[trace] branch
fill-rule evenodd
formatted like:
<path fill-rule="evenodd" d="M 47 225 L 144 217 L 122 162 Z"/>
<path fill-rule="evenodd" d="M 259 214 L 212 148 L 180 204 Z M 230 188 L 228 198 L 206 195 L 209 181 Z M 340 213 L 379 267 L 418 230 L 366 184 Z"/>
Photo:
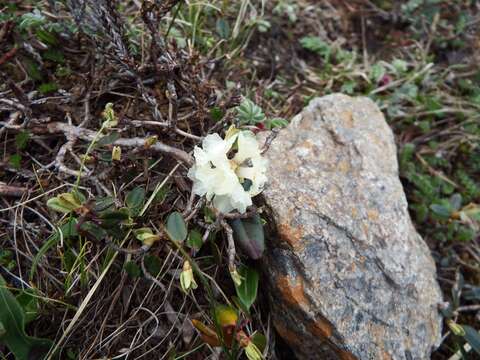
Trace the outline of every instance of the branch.
<path fill-rule="evenodd" d="M 132 138 L 122 138 L 118 139 L 112 143 L 114 145 L 132 148 L 137 148 L 146 147 L 150 150 L 167 154 L 189 166 L 193 165 L 193 158 L 185 151 L 158 141 L 152 145 L 149 146 L 146 139 L 137 137 Z M 46 125 L 46 127 L 32 127 L 31 131 L 35 133 L 48 133 L 52 134 L 57 133 L 62 133 L 69 139 L 73 137 L 87 141 L 93 141 L 96 133 L 94 131 L 60 122 L 51 122 Z"/>
<path fill-rule="evenodd" d="M 221 223 L 221 224 L 225 231 L 227 235 L 227 244 L 228 264 L 229 270 L 230 272 L 234 272 L 236 268 L 235 263 L 235 259 L 236 253 L 234 240 L 233 235 L 233 231 L 229 224 L 224 220 L 222 218 Z"/>
<path fill-rule="evenodd" d="M 0 182 L 0 196 L 4 196 L 19 197 L 24 196 L 22 195 L 28 191 L 28 189 L 27 188 L 14 186 L 10 186 L 2 182 Z"/>

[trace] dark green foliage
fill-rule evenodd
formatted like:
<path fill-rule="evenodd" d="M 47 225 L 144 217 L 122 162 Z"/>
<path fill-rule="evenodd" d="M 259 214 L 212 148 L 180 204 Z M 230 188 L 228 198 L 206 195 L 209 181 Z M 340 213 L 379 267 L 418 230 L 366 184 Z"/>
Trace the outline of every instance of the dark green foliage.
<path fill-rule="evenodd" d="M 231 226 L 234 232 L 234 237 L 236 241 L 251 259 L 260 259 L 265 249 L 264 231 L 262 222 L 260 216 L 256 214 L 252 218 L 244 219 L 236 219 L 231 221 Z"/>
<path fill-rule="evenodd" d="M 248 311 L 252 305 L 256 301 L 259 280 L 259 276 L 258 272 L 254 269 L 246 266 L 242 266 L 238 271 L 238 272 L 242 279 L 242 281 L 240 285 L 235 284 L 236 292 L 239 300 L 242 304 L 244 308 Z"/>
<path fill-rule="evenodd" d="M 467 201 L 473 201 L 478 198 L 480 198 L 480 186 L 478 180 L 476 183 L 473 179 L 467 172 L 461 169 L 460 169 L 456 172 L 456 176 L 459 182 L 462 186 L 464 190 L 464 194 Z"/>
<path fill-rule="evenodd" d="M 25 332 L 26 315 L 22 307 L 19 302 L 7 288 L 5 280 L 0 275 L 0 343 L 4 344 L 15 356 L 17 360 L 43 359 L 46 354 L 52 345 L 51 341 L 34 337 L 28 336 Z M 26 298 L 21 298 L 22 302 L 28 307 L 30 307 L 29 302 Z"/>

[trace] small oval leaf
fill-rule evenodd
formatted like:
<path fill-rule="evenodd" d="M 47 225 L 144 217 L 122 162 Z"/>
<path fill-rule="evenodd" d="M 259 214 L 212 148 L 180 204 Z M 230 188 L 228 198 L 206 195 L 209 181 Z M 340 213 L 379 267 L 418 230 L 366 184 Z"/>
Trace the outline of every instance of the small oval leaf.
<path fill-rule="evenodd" d="M 144 204 L 145 198 L 145 192 L 144 188 L 139 186 L 135 188 L 126 195 L 125 202 L 126 206 L 128 207 L 132 215 L 135 216 L 139 213 Z"/>
<path fill-rule="evenodd" d="M 258 259 L 262 256 L 265 249 L 265 245 L 263 225 L 259 215 L 255 215 L 251 218 L 247 219 L 236 219 L 231 222 L 231 226 L 234 232 L 234 237 L 236 241 L 251 259 Z"/>
<path fill-rule="evenodd" d="M 187 240 L 187 246 L 188 246 L 196 251 L 199 251 L 203 244 L 202 236 L 201 233 L 196 230 L 191 230 L 189 233 Z"/>
<path fill-rule="evenodd" d="M 171 239 L 175 241 L 182 242 L 186 239 L 188 233 L 186 224 L 182 216 L 179 212 L 173 212 L 168 216 L 167 220 L 166 229 L 168 234 Z"/>
<path fill-rule="evenodd" d="M 235 284 L 236 291 L 239 299 L 248 311 L 256 299 L 257 295 L 259 276 L 258 272 L 254 269 L 244 266 L 237 270 L 242 279 L 241 284 L 238 286 Z"/>

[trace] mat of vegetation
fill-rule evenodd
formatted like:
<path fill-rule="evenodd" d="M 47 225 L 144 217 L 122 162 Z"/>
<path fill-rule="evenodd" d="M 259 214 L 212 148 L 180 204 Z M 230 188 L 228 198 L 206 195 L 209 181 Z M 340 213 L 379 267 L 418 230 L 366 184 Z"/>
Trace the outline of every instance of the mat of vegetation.
<path fill-rule="evenodd" d="M 479 40 L 480 6 L 475 0 L 374 0 L 178 1 L 108 1 L 104 0 L 26 1 L 0 2 L 0 251 L 0 353 L 4 359 L 37 357 L 71 359 L 115 358 L 130 359 L 282 358 L 281 341 L 274 334 L 256 266 L 256 255 L 240 244 L 261 238 L 261 207 L 250 206 L 246 213 L 219 214 L 193 193 L 188 171 L 193 162 L 192 151 L 207 134 L 219 133 L 228 138 L 230 125 L 255 132 L 282 127 L 314 97 L 336 92 L 369 96 L 380 105 L 396 135 L 402 179 L 416 226 L 433 251 L 445 302 L 440 307 L 446 318 L 442 346 L 434 353 L 433 359 L 476 359 L 480 350 L 480 177 L 480 55 Z"/>

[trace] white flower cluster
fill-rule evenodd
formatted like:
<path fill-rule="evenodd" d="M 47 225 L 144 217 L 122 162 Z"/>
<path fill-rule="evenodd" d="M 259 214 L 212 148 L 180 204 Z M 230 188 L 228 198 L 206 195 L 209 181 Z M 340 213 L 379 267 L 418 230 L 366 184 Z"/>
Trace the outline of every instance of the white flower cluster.
<path fill-rule="evenodd" d="M 202 148 L 196 146 L 194 150 L 195 164 L 188 172 L 188 176 L 193 182 L 193 192 L 201 196 L 206 195 L 207 200 L 212 201 L 214 208 L 223 213 L 227 213 L 237 209 L 241 213 L 245 212 L 247 207 L 253 204 L 251 198 L 261 192 L 267 179 L 266 175 L 267 161 L 261 155 L 259 145 L 253 133 L 249 131 L 240 131 L 231 128 L 227 133 L 226 138 L 222 139 L 217 133 L 206 136 L 202 143 Z"/>

